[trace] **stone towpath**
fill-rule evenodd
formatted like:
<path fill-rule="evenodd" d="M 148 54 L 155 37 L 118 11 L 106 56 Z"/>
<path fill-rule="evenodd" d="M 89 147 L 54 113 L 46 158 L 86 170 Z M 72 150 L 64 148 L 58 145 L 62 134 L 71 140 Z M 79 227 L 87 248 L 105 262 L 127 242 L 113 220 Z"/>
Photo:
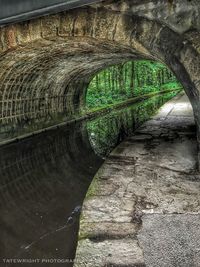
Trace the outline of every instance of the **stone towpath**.
<path fill-rule="evenodd" d="M 197 162 L 197 146 L 195 136 L 195 129 L 192 109 L 188 99 L 185 95 L 180 95 L 164 105 L 155 116 L 136 131 L 135 135 L 125 140 L 114 150 L 96 175 L 91 185 L 84 203 L 80 226 L 80 236 L 77 250 L 75 267 L 101 267 L 110 266 L 125 267 L 137 267 L 141 266 L 152 267 L 200 267 L 200 175 L 196 172 Z"/>

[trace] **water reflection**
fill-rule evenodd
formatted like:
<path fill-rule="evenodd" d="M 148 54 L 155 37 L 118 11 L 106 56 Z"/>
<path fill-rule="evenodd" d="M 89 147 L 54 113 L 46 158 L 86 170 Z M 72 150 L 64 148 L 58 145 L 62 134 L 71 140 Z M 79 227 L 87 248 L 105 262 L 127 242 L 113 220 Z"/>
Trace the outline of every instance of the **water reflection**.
<path fill-rule="evenodd" d="M 70 129 L 61 129 L 33 137 L 18 143 L 7 146 L 0 149 L 0 157 L 1 167 L 0 171 L 1 183 L 0 206 L 1 214 L 0 225 L 1 233 L 0 250 L 2 258 L 49 258 L 53 257 L 60 258 L 69 258 L 73 257 L 75 251 L 78 227 L 78 219 L 80 212 L 80 208 L 85 194 L 92 178 L 103 161 L 93 151 L 88 140 L 86 129 L 84 125 L 71 125 Z"/>
<path fill-rule="evenodd" d="M 89 135 L 90 141 L 96 154 L 104 157 L 108 155 L 113 149 L 113 148 L 128 136 L 130 136 L 140 125 L 151 117 L 157 110 L 161 106 L 167 101 L 177 94 L 175 93 L 170 93 L 155 97 L 141 103 L 138 103 L 126 108 L 114 111 L 106 116 L 96 119 L 87 124 L 87 127 Z"/>
<path fill-rule="evenodd" d="M 49 131 L 24 140 L 19 142 L 0 147 L 0 188 L 1 192 L 0 197 L 0 229 L 1 233 L 0 246 L 0 252 L 2 260 L 6 258 L 43 259 L 48 259 L 53 258 L 60 259 L 73 258 L 75 253 L 79 223 L 79 217 L 82 203 L 90 183 L 95 174 L 103 161 L 102 157 L 105 157 L 113 147 L 128 135 L 145 120 L 164 102 L 172 96 L 167 95 L 160 97 L 156 97 L 142 103 L 116 111 L 110 114 L 92 121 L 75 124 L 55 130 Z M 4 264 L 1 266 L 21 266 L 21 264 Z M 51 266 L 58 266 L 55 263 Z M 45 265 L 50 266 L 50 262 Z M 71 263 L 66 266 L 72 266 Z M 41 264 L 34 264 L 38 266 Z"/>

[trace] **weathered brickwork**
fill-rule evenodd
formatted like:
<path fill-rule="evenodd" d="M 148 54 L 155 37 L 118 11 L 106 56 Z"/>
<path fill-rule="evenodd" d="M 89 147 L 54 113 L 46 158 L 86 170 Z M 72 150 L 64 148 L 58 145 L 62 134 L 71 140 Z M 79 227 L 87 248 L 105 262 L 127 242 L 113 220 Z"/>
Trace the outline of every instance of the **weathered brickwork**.
<path fill-rule="evenodd" d="M 131 59 L 138 59 L 147 58 L 161 61 L 169 66 L 183 85 L 193 105 L 196 121 L 200 122 L 199 116 L 200 112 L 199 99 L 200 81 L 199 77 L 200 61 L 197 29 L 193 29 L 191 34 L 186 26 L 187 33 L 181 32 L 175 26 L 173 30 L 168 24 L 158 20 L 159 12 L 155 13 L 153 19 L 149 20 L 146 15 L 138 17 L 129 1 L 118 1 L 118 6 L 112 3 L 108 6 L 103 4 L 81 8 L 25 22 L 7 26 L 0 29 L 0 110 L 1 132 L 9 131 L 19 125 L 25 127 L 43 122 L 41 125 L 54 120 L 56 116 L 64 116 L 69 117 L 79 111 L 80 104 L 84 104 L 86 86 L 94 74 L 107 66 Z"/>

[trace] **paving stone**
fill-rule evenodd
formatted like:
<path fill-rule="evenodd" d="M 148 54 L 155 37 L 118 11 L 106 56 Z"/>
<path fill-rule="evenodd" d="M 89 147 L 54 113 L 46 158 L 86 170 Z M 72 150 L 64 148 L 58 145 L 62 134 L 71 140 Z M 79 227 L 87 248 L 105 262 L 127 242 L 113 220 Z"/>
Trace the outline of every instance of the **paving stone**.
<path fill-rule="evenodd" d="M 163 106 L 156 116 L 156 122 L 154 117 L 137 130 L 135 135 L 121 143 L 111 154 L 97 173 L 91 185 L 84 203 L 80 228 L 80 240 L 78 245 L 76 258 L 97 255 L 99 259 L 98 266 L 132 266 L 161 267 L 168 266 L 199 267 L 199 231 L 200 201 L 200 176 L 197 170 L 197 144 L 194 131 L 194 121 L 191 107 L 185 94 L 170 101 Z M 178 111 L 177 116 L 167 114 L 165 118 L 162 111 L 166 106 L 171 105 L 171 113 L 176 114 L 177 103 L 184 103 L 181 118 Z M 112 250 L 115 257 L 108 258 L 106 253 Z M 118 244 L 122 244 L 122 253 L 124 247 L 126 252 L 121 254 Z M 194 134 L 188 137 L 188 132 Z M 77 266 L 91 266 L 86 264 Z M 163 118 L 159 120 L 159 114 Z M 164 247 L 165 237 L 167 241 Z M 140 253 L 134 253 L 140 249 Z M 97 264 L 94 259 L 93 265 Z M 181 246 L 181 242 L 186 243 Z"/>

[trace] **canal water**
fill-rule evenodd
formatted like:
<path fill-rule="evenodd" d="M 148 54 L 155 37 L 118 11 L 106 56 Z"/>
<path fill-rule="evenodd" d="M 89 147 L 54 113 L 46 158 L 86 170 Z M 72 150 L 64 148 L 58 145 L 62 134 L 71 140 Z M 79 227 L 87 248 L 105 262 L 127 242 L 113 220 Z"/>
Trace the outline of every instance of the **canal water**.
<path fill-rule="evenodd" d="M 106 115 L 94 119 L 73 124 L 36 135 L 14 143 L 0 147 L 0 221 L 0 246 L 1 262 L 0 266 L 22 266 L 22 264 L 14 263 L 10 263 L 4 264 L 5 259 L 28 259 L 32 260 L 33 264 L 24 263 L 24 266 L 40 266 L 40 264 L 33 262 L 40 258 L 41 266 L 72 266 L 72 263 L 66 264 L 51 264 L 50 259 L 74 259 L 78 236 L 79 222 L 79 218 L 83 201 L 93 177 L 111 150 L 125 138 L 131 135 L 140 124 L 149 119 L 161 105 L 172 97 L 171 93 L 152 98 L 125 108 L 116 110 Z"/>

